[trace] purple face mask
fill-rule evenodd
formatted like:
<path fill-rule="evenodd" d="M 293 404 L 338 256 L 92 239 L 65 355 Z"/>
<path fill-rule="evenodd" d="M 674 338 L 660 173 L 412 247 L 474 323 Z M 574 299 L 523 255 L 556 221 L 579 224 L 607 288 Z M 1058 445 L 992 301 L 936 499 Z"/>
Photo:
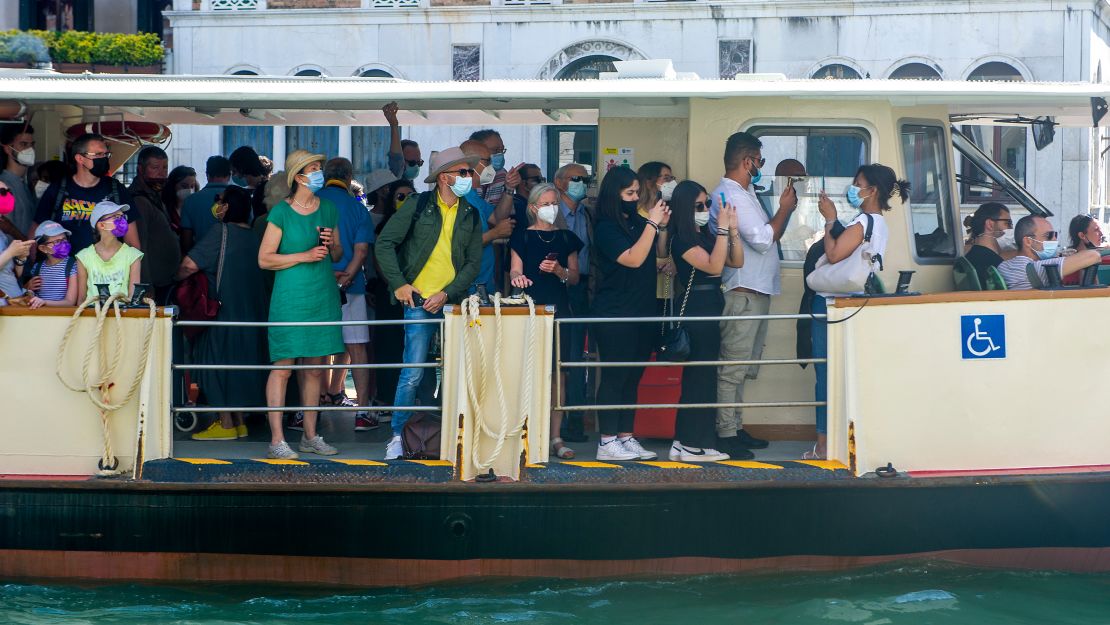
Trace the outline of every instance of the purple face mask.
<path fill-rule="evenodd" d="M 112 232 L 113 236 L 120 237 L 125 236 L 128 230 L 128 220 L 122 215 L 114 219 Z"/>
<path fill-rule="evenodd" d="M 67 258 L 71 251 L 71 245 L 68 240 L 59 240 L 54 245 L 51 254 L 54 258 L 63 259 Z"/>

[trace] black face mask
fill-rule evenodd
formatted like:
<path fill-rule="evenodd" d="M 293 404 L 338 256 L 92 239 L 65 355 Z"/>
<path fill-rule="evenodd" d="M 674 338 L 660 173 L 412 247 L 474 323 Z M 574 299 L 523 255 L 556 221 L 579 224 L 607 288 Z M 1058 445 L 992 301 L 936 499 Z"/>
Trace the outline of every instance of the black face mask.
<path fill-rule="evenodd" d="M 630 216 L 636 213 L 638 208 L 638 201 L 622 200 L 621 203 L 621 209 L 626 215 Z"/>
<path fill-rule="evenodd" d="M 92 175 L 99 178 L 103 177 L 108 173 L 110 165 L 108 157 L 101 157 L 99 158 L 91 159 L 93 164 L 90 170 L 89 170 Z"/>

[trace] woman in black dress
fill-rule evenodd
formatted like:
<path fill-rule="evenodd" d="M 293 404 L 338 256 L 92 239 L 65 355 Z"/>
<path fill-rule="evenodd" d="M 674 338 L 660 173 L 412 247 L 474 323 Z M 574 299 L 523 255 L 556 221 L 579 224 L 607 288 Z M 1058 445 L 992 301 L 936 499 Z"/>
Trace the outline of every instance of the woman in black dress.
<path fill-rule="evenodd" d="M 709 214 L 712 202 L 701 184 L 688 180 L 679 184 L 673 193 L 670 205 L 672 212 L 670 223 L 671 251 L 677 272 L 674 304 L 679 309 L 684 308 L 687 317 L 713 317 L 722 315 L 724 304 L 720 274 L 725 266 L 736 268 L 743 266 L 743 249 L 738 232 L 734 208 L 727 204 L 719 210 L 717 228 L 713 233 L 708 230 Z M 669 453 L 670 460 L 686 462 L 709 462 L 729 459 L 728 455 L 716 449 L 716 408 L 680 408 L 677 413 L 674 441 Z M 717 399 L 716 370 L 707 371 L 706 367 L 683 367 L 680 404 L 715 403 Z M 683 324 L 690 339 L 690 361 L 717 360 L 721 339 L 718 322 L 689 322 Z"/>
<path fill-rule="evenodd" d="M 637 317 L 654 316 L 656 311 L 656 252 L 666 252 L 666 227 L 671 211 L 661 199 L 653 205 L 646 218 L 638 214 L 639 184 L 635 172 L 625 167 L 616 167 L 608 172 L 602 182 L 597 203 L 597 222 L 594 229 L 592 253 L 599 271 L 592 313 L 599 317 Z M 658 324 L 627 322 L 598 324 L 590 330 L 596 337 L 600 360 L 604 362 L 646 362 L 658 338 Z M 600 461 L 653 460 L 657 455 L 643 448 L 633 436 L 634 409 L 598 410 L 599 427 L 601 436 L 596 457 Z M 598 405 L 636 405 L 639 382 L 645 367 L 606 367 L 601 370 Z"/>
<path fill-rule="evenodd" d="M 537 304 L 555 306 L 556 318 L 569 314 L 569 299 L 567 286 L 577 284 L 579 280 L 578 253 L 584 244 L 572 231 L 557 228 L 555 224 L 559 209 L 559 191 L 551 183 L 539 183 L 530 191 L 527 207 L 528 228 L 515 232 L 510 241 L 511 255 L 510 277 L 513 287 L 524 288 Z M 559 436 L 562 414 L 553 412 L 551 422 L 552 452 L 560 459 L 574 458 L 574 453 Z M 560 353 L 569 354 L 569 333 L 562 333 L 561 338 Z M 559 386 L 565 388 L 565 382 Z"/>

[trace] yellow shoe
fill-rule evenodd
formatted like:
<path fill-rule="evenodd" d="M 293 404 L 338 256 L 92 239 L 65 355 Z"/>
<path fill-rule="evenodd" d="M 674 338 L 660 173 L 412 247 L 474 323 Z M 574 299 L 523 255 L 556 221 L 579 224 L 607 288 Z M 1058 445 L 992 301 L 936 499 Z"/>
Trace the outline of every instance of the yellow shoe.
<path fill-rule="evenodd" d="M 196 433 L 190 437 L 194 440 L 234 440 L 238 437 L 236 428 L 224 428 L 221 424 L 219 419 L 210 425 L 206 430 Z"/>
<path fill-rule="evenodd" d="M 245 438 L 248 436 L 248 432 L 247 428 L 245 424 L 241 424 L 235 427 L 236 433 L 238 438 Z"/>

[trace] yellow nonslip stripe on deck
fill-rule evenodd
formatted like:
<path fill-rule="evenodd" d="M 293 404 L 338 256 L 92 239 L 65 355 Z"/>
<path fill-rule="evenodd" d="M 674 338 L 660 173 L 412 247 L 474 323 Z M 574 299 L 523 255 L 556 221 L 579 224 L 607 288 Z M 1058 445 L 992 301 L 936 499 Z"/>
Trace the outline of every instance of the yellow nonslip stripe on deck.
<path fill-rule="evenodd" d="M 661 469 L 693 469 L 704 468 L 707 464 L 722 465 L 744 469 L 783 470 L 785 466 L 765 462 L 728 460 L 702 464 L 667 461 L 634 461 L 638 464 Z M 592 461 L 553 461 L 553 463 L 589 469 L 622 469 L 623 465 L 606 462 Z M 791 462 L 829 471 L 847 470 L 847 466 L 837 461 L 825 460 L 798 460 Z M 385 467 L 391 466 L 386 462 L 364 459 L 343 459 L 322 458 L 320 459 L 348 466 Z M 193 465 L 232 465 L 231 461 L 212 458 L 189 458 L 182 457 L 173 459 Z M 273 465 L 292 466 L 307 466 L 311 463 L 300 460 L 286 460 L 261 458 L 250 461 Z M 431 467 L 449 467 L 454 465 L 448 460 L 406 460 L 405 462 Z M 550 464 L 529 464 L 525 468 L 534 469 L 544 469 Z"/>

